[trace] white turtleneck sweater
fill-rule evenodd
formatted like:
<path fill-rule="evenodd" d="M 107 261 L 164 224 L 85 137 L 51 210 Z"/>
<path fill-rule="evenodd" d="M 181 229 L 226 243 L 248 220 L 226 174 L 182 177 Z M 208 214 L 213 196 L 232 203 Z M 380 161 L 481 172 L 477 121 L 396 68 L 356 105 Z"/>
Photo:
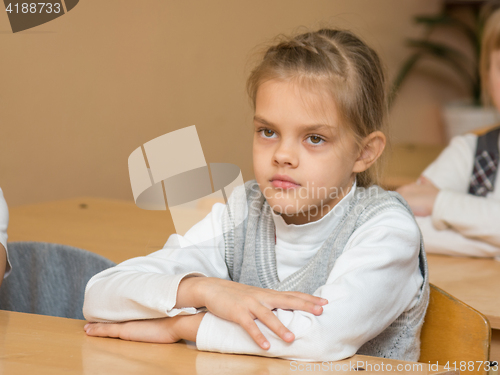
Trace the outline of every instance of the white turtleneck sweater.
<path fill-rule="evenodd" d="M 365 342 L 378 335 L 400 315 L 416 303 L 423 280 L 418 267 L 420 233 L 413 217 L 408 213 L 397 211 L 387 211 L 373 218 L 357 229 L 350 238 L 343 253 L 337 260 L 325 285 L 313 294 L 330 300 L 320 317 L 300 311 L 277 310 L 273 312 L 296 336 L 294 343 L 285 343 L 257 319 L 257 324 L 271 344 L 269 351 L 262 350 L 239 325 L 207 313 L 200 324 L 196 342 L 198 349 L 231 353 L 243 353 L 312 361 L 338 360 L 353 355 Z M 178 283 L 186 276 L 208 276 L 229 279 L 224 257 L 225 252 L 221 221 L 225 205 L 215 204 L 210 214 L 187 232 L 184 236 L 171 235 L 163 249 L 147 256 L 128 260 L 93 277 L 87 285 L 84 307 L 84 314 L 87 320 L 105 322 L 155 318 L 196 313 L 194 308 L 175 309 Z M 337 225 L 355 190 L 355 183 L 350 192 L 326 215 L 318 221 L 302 225 L 287 225 L 281 216 L 274 214 L 273 218 L 276 228 L 276 252 L 278 277 L 282 280 L 306 264 Z"/>

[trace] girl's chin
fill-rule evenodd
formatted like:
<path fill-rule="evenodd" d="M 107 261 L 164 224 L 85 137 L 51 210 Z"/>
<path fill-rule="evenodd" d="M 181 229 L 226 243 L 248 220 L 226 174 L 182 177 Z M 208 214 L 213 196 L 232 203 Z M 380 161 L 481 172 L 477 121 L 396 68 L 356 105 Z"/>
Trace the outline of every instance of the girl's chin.
<path fill-rule="evenodd" d="M 320 212 L 325 213 L 329 212 L 331 208 L 336 205 L 329 202 L 331 204 L 326 204 L 322 201 L 314 201 L 290 199 L 291 200 L 279 199 L 268 199 L 267 201 L 271 208 L 276 214 L 287 215 L 300 215 L 309 214 L 310 215 L 314 213 L 316 214 Z"/>
<path fill-rule="evenodd" d="M 273 202 L 268 200 L 268 202 L 274 212 L 278 214 L 296 215 L 297 214 L 304 211 L 307 211 L 307 204 L 304 204 L 296 201 L 284 202 L 281 200 L 278 202 Z"/>

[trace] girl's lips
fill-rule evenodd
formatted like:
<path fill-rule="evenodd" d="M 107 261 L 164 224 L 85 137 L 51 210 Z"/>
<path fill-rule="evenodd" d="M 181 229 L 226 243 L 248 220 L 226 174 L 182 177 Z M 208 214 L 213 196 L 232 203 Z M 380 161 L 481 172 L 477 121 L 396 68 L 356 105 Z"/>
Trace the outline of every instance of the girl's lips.
<path fill-rule="evenodd" d="M 276 188 L 289 189 L 291 189 L 299 187 L 300 185 L 287 181 L 281 180 L 276 179 L 271 181 L 272 185 Z"/>

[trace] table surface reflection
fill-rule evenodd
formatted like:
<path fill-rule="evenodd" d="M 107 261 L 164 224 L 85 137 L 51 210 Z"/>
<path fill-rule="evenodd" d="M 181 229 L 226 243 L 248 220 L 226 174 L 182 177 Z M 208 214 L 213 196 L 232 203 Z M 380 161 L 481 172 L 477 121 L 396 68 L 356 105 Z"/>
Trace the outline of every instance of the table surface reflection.
<path fill-rule="evenodd" d="M 105 374 L 180 374 L 217 375 L 232 374 L 283 374 L 305 372 L 312 374 L 319 373 L 344 373 L 341 369 L 343 364 L 345 369 L 358 366 L 366 369 L 363 373 L 379 373 L 390 364 L 393 374 L 458 374 L 458 372 L 446 371 L 441 367 L 437 369 L 429 369 L 429 365 L 356 355 L 344 361 L 319 363 L 293 362 L 287 360 L 245 355 L 237 355 L 203 352 L 197 350 L 191 345 L 183 342 L 174 344 L 155 344 L 132 342 L 116 339 L 88 337 L 83 330 L 85 321 L 5 311 L 0 311 L 0 373 L 5 374 L 84 374 L 94 375 Z M 403 371 L 396 371 L 398 364 Z"/>

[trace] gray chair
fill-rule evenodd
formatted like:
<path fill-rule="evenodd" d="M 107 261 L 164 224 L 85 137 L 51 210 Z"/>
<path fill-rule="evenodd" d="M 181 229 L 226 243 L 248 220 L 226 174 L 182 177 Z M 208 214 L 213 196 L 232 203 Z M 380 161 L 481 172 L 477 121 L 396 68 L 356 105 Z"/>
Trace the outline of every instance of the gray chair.
<path fill-rule="evenodd" d="M 3 282 L 0 288 L 0 309 L 21 312 L 77 319 L 84 319 L 82 311 L 85 287 L 90 278 L 99 272 L 117 264 L 95 253 L 65 245 L 39 242 L 10 242 L 7 246 L 12 269 L 11 273 Z"/>

